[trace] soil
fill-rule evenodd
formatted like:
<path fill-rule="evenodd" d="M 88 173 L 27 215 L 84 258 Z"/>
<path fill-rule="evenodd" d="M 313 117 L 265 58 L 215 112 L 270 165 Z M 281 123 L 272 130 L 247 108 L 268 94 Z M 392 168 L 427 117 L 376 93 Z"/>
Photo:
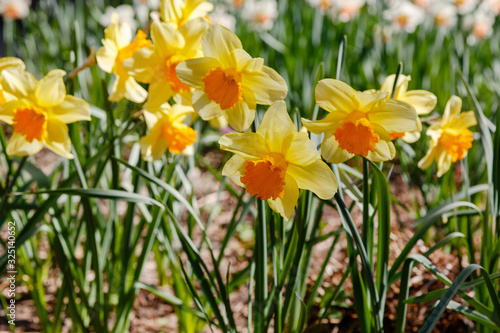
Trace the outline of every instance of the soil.
<path fill-rule="evenodd" d="M 208 228 L 207 233 L 216 251 L 219 247 L 237 201 L 227 193 L 222 193 L 218 201 L 216 195 L 220 185 L 208 171 L 197 169 L 190 172 L 191 181 L 198 186 L 195 190 L 199 207 L 207 209 L 220 208 L 220 212 Z M 135 333 L 156 332 L 176 332 L 178 323 L 174 308 L 152 294 L 141 290 L 135 301 L 133 316 L 129 331 Z M 415 231 L 411 227 L 414 213 L 397 206 L 392 206 L 392 214 L 390 258 L 393 262 Z M 18 284 L 16 308 L 16 332 L 39 332 L 40 328 L 35 308 L 26 287 Z M 252 254 L 252 240 L 245 239 L 243 230 L 240 237 L 234 237 L 226 248 L 220 270 L 225 273 L 229 264 L 233 273 L 247 266 Z M 356 314 L 352 306 L 352 300 L 348 297 L 345 304 L 334 304 L 339 316 L 328 318 L 321 322 L 319 332 L 359 332 Z M 339 283 L 348 261 L 345 237 L 341 238 L 337 244 L 326 268 L 323 285 L 318 292 L 322 296 L 328 288 L 335 288 Z M 423 267 L 417 265 L 412 272 L 410 296 L 420 295 L 444 287 L 438 280 Z M 461 266 L 467 266 L 466 262 L 459 263 L 456 253 L 448 253 L 438 250 L 428 258 L 435 264 L 437 268 L 453 281 L 459 273 Z M 231 294 L 230 299 L 239 332 L 248 332 L 246 327 L 247 321 L 248 283 Z M 433 332 L 452 332 L 457 333 L 474 331 L 473 323 L 455 312 L 446 311 Z M 407 186 L 402 180 L 396 167 L 391 178 L 391 193 L 407 207 L 412 207 L 412 199 L 422 200 L 417 192 Z M 432 308 L 432 304 L 410 304 L 408 309 L 406 332 L 417 332 Z M 388 291 L 384 324 L 387 333 L 393 331 L 396 317 L 396 307 L 398 303 L 399 284 L 395 283 Z M 332 238 L 315 245 L 308 284 L 310 287 L 316 279 L 323 259 L 331 245 Z M 46 301 L 49 308 L 53 308 L 55 300 L 54 295 L 60 283 L 56 269 L 52 269 L 44 286 L 47 293 Z M 142 281 L 157 286 L 168 293 L 168 286 L 160 286 L 156 270 L 156 263 L 151 255 L 142 275 Z M 341 225 L 337 211 L 327 208 L 324 213 L 325 226 L 322 232 L 326 233 L 336 230 Z M 48 152 L 37 159 L 37 163 L 45 173 L 50 173 L 54 164 L 54 158 Z M 223 154 L 211 150 L 205 157 L 215 168 L 221 163 Z M 314 332 L 317 326 L 319 307 L 312 310 L 313 316 L 309 318 L 307 332 Z M 360 229 L 361 212 L 357 207 L 353 209 L 353 218 Z M 412 253 L 425 253 L 428 248 L 420 241 L 414 249 Z M 352 285 L 348 277 L 344 285 L 343 292 L 352 296 Z M 0 322 L 0 332 L 11 332 L 3 319 Z M 71 323 L 66 319 L 62 332 L 71 332 Z M 4 310 L 0 308 L 0 318 L 6 318 Z M 1 290 L 6 290 L 6 280 L 0 286 Z M 202 332 L 212 332 L 207 325 Z M 5 230 L 2 230 L 1 238 L 6 239 Z M 351 200 L 345 196 L 346 204 L 350 204 Z M 251 219 L 248 218 L 248 228 L 251 229 Z M 216 327 L 212 327 L 213 332 L 220 332 Z"/>

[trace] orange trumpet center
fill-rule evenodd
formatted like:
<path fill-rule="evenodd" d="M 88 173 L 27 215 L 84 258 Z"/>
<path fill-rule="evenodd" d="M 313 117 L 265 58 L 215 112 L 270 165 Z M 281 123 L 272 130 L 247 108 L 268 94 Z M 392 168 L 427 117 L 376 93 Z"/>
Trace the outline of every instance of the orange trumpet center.
<path fill-rule="evenodd" d="M 444 147 L 447 152 L 451 157 L 453 162 L 462 159 L 466 156 L 468 149 L 472 147 L 473 138 L 472 137 L 473 133 L 467 129 L 463 129 L 457 133 L 452 133 L 445 130 L 441 135 L 439 139 L 439 144 Z"/>
<path fill-rule="evenodd" d="M 14 111 L 13 124 L 12 124 L 15 132 L 23 135 L 26 140 L 31 143 L 34 140 L 42 141 L 43 134 L 45 133 L 46 127 L 46 122 L 47 118 L 46 113 L 42 110 L 35 107 L 32 106 L 28 107 L 23 107 L 18 109 Z"/>
<path fill-rule="evenodd" d="M 127 75 L 123 68 L 123 62 L 127 59 L 131 58 L 135 52 L 147 46 L 151 45 L 151 40 L 147 40 L 147 34 L 141 30 L 138 30 L 135 39 L 130 43 L 126 46 L 119 50 L 115 60 L 117 69 L 118 75 Z"/>
<path fill-rule="evenodd" d="M 167 142 L 169 151 L 172 153 L 179 154 L 184 151 L 186 147 L 190 145 L 196 141 L 197 131 L 182 123 L 177 121 L 167 121 L 162 127 L 162 133 L 164 137 Z"/>
<path fill-rule="evenodd" d="M 243 184 L 245 184 L 247 192 L 251 195 L 263 200 L 282 198 L 284 197 L 284 191 L 286 171 L 288 164 L 281 154 L 276 153 L 272 153 L 256 161 L 248 160 L 244 162 L 244 166 L 243 175 L 240 179 Z"/>
<path fill-rule="evenodd" d="M 218 67 L 209 71 L 206 76 L 202 78 L 204 85 L 204 92 L 207 93 L 209 99 L 220 105 L 220 108 L 224 110 L 235 106 L 236 103 L 243 100 L 241 82 L 241 74 L 234 69 L 222 69 Z"/>
<path fill-rule="evenodd" d="M 372 125 L 364 112 L 356 111 L 351 113 L 342 125 L 334 131 L 334 135 L 338 143 L 340 148 L 345 150 L 352 154 L 358 155 L 367 156 L 368 152 L 373 152 L 377 143 L 380 141 L 380 137 L 374 130 Z"/>

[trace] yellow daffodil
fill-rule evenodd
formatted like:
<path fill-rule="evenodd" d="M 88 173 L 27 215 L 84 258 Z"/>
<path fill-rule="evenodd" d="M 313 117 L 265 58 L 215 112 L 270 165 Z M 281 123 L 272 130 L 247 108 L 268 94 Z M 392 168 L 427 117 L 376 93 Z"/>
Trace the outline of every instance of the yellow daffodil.
<path fill-rule="evenodd" d="M 299 188 L 310 190 L 322 199 L 331 199 L 337 190 L 337 184 L 333 172 L 322 160 L 314 144 L 308 137 L 307 133 L 297 131 L 286 110 L 285 102 L 280 101 L 272 104 L 269 108 L 256 132 L 238 133 L 230 133 L 222 136 L 219 142 L 222 149 L 236 154 L 225 164 L 222 174 L 228 177 L 236 184 L 245 188 L 249 194 L 263 200 L 267 200 L 272 209 L 287 219 L 291 217 L 299 195 Z"/>
<path fill-rule="evenodd" d="M 437 103 L 437 97 L 433 94 L 424 90 L 414 90 L 408 91 L 408 84 L 411 79 L 411 76 L 399 75 L 394 99 L 408 103 L 414 107 L 418 115 L 425 115 L 430 113 L 435 107 Z M 414 131 L 390 133 L 392 139 L 400 138 L 409 143 L 415 142 L 420 138 L 420 134 L 422 130 L 422 124 L 419 118 L 417 118 L 417 127 Z M 387 93 L 389 99 L 391 96 L 394 85 L 395 75 L 393 74 L 385 79 L 380 89 L 382 91 Z"/>
<path fill-rule="evenodd" d="M 66 89 L 62 78 L 66 73 L 61 70 L 52 70 L 42 79 L 38 81 L 29 73 L 18 67 L 5 68 L 1 73 L 0 83 L 6 92 L 15 97 L 15 99 L 7 102 L 0 106 L 0 120 L 13 126 L 14 132 L 7 147 L 7 154 L 23 156 L 37 154 L 44 146 L 65 158 L 72 158 L 71 149 L 71 142 L 69 137 L 67 124 L 82 120 L 91 121 L 89 104 L 83 100 L 70 95 L 66 95 Z"/>
<path fill-rule="evenodd" d="M 143 159 L 147 161 L 160 160 L 167 150 L 171 153 L 187 155 L 192 155 L 194 151 L 192 144 L 196 141 L 197 131 L 186 125 L 184 122 L 189 114 L 195 112 L 191 106 L 178 103 L 171 106 L 166 102 L 155 112 L 144 111 L 147 125 L 151 132 L 140 139 L 141 152 Z"/>
<path fill-rule="evenodd" d="M 25 68 L 25 64 L 21 59 L 12 57 L 2 57 L 4 58 L 0 58 L 0 74 L 4 69 L 9 68 L 16 67 L 22 70 L 26 69 Z M 4 91 L 0 81 L 0 105 L 1 105 L 9 101 L 16 99 L 15 96 L 11 95 L 6 91 Z M 1 114 L 0 116 L 0 121 L 1 119 Z"/>
<path fill-rule="evenodd" d="M 161 17 L 163 21 L 175 29 L 180 29 L 185 23 L 198 18 L 204 18 L 213 10 L 214 6 L 212 3 L 204 0 L 162 0 L 161 5 Z"/>
<path fill-rule="evenodd" d="M 240 41 L 236 35 L 228 29 L 213 23 L 203 38 L 202 45 L 205 57 L 184 61 L 177 66 L 177 75 L 182 82 L 195 88 L 193 95 L 193 106 L 203 120 L 209 120 L 224 115 L 228 118 L 229 125 L 237 131 L 243 131 L 249 128 L 255 117 L 256 104 L 269 105 L 275 101 L 283 100 L 286 96 L 288 90 L 284 79 L 274 70 L 269 67 L 265 66 L 262 58 L 253 58 L 243 49 Z"/>
<path fill-rule="evenodd" d="M 424 169 L 428 168 L 434 160 L 437 162 L 438 171 L 436 176 L 440 177 L 449 170 L 451 164 L 466 157 L 468 149 L 472 147 L 473 134 L 468 128 L 477 124 L 473 110 L 461 113 L 462 103 L 461 99 L 456 96 L 452 96 L 447 102 L 443 116 L 441 120 L 431 125 L 427 131 L 427 135 L 431 138 L 429 149 L 427 153 L 418 164 L 419 168 Z"/>
<path fill-rule="evenodd" d="M 325 133 L 321 148 L 322 155 L 325 160 L 332 163 L 341 163 L 356 155 L 361 155 L 372 161 L 386 161 L 394 158 L 396 152 L 389 133 L 411 131 L 415 129 L 417 116 L 415 109 L 410 105 L 402 101 L 386 99 L 388 94 L 384 92 L 358 92 L 343 82 L 332 79 L 324 79 L 319 82 L 315 91 L 317 104 L 330 113 L 323 120 L 313 121 L 302 119 L 303 125 L 310 131 L 317 134 Z"/>
<path fill-rule="evenodd" d="M 203 35 L 208 27 L 208 23 L 202 19 L 190 20 L 177 31 L 165 23 L 156 21 L 152 23 L 151 30 L 151 35 L 153 44 L 136 52 L 133 57 L 125 61 L 124 65 L 127 71 L 140 82 L 149 83 L 149 95 L 148 100 L 144 108 L 154 110 L 177 94 L 189 93 L 191 88 L 179 80 L 176 73 L 176 67 L 182 61 L 196 57 L 202 56 L 201 47 L 201 39 Z"/>
<path fill-rule="evenodd" d="M 127 59 L 131 58 L 135 52 L 150 45 L 151 41 L 146 39 L 148 35 L 139 29 L 133 42 L 130 26 L 127 24 L 118 24 L 118 18 L 115 14 L 112 19 L 113 23 L 109 27 L 105 29 L 105 37 L 102 41 L 103 46 L 97 51 L 96 58 L 98 66 L 107 73 L 113 73 L 116 77 L 114 82 L 109 100 L 115 102 L 125 98 L 133 102 L 138 103 L 144 102 L 147 96 L 147 92 L 142 86 L 137 83 L 135 79 L 126 72 L 123 67 L 123 62 Z"/>

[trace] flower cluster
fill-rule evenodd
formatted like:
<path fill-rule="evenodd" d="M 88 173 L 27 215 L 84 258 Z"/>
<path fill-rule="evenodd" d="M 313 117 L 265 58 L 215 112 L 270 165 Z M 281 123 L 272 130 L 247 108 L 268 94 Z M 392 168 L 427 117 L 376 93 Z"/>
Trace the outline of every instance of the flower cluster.
<path fill-rule="evenodd" d="M 150 39 L 147 32 L 135 29 L 115 12 L 111 14 L 102 44 L 96 55 L 97 64 L 104 71 L 114 76 L 109 100 L 116 103 L 124 98 L 141 105 L 147 132 L 139 141 L 143 159 L 147 161 L 161 160 L 168 150 L 172 154 L 193 154 L 198 133 L 188 124 L 198 116 L 207 121 L 231 126 L 236 132 L 225 134 L 219 140 L 220 148 L 235 154 L 224 166 L 222 173 L 253 196 L 267 201 L 272 209 L 287 219 L 291 217 L 299 196 L 299 189 L 310 190 L 322 199 L 331 199 L 337 189 L 337 182 L 332 171 L 326 163 L 341 163 L 358 155 L 375 162 L 388 161 L 396 157 L 395 141 L 399 138 L 409 143 L 419 140 L 423 125 L 419 117 L 431 113 L 437 105 L 436 95 L 424 90 L 409 90 L 410 75 L 389 75 L 378 90 L 358 91 L 342 81 L 331 79 L 320 80 L 315 89 L 316 104 L 328 113 L 323 120 L 302 119 L 303 130 L 299 131 L 288 115 L 285 100 L 288 90 L 285 80 L 273 69 L 264 65 L 264 58 L 254 58 L 244 50 L 241 41 L 231 30 L 211 21 L 207 17 L 214 5 L 204 0 L 166 0 L 161 3 L 161 13 L 150 25 Z M 16 58 L 1 58 L 0 63 L 0 120 L 13 126 L 13 132 L 6 152 L 13 155 L 33 155 L 45 147 L 64 157 L 72 158 L 67 123 L 90 119 L 90 107 L 84 100 L 66 94 L 62 70 L 53 70 L 39 82 L 26 70 L 23 62 Z M 446 106 L 442 120 L 431 125 L 427 131 L 430 138 L 430 150 L 419 163 L 419 168 L 428 168 L 436 159 L 439 177 L 449 169 L 452 163 L 464 158 L 473 141 L 472 133 L 468 128 L 477 124 L 472 111 L 461 113 L 461 99 L 453 95 Z M 363 5 L 363 1 L 347 3 L 334 0 L 311 3 L 326 13 L 335 7 L 341 21 L 348 20 Z M 254 122 L 257 105 L 270 105 L 256 131 L 247 132 Z M 319 153 L 307 131 L 323 136 Z M 409 14 L 412 8 L 403 3 L 399 5 Z M 411 21 L 400 21 L 408 27 L 416 25 Z M 249 0 L 237 6 L 248 6 Z M 423 1 L 419 5 L 426 8 Z"/>
<path fill-rule="evenodd" d="M 19 58 L 0 58 L 0 120 L 12 126 L 13 132 L 7 147 L 7 154 L 22 156 L 37 154 L 44 146 L 62 157 L 73 158 L 67 124 L 82 120 L 91 121 L 89 104 L 83 100 L 67 94 L 63 79 L 66 74 L 63 70 L 52 70 L 42 79 L 38 82 L 29 72 L 25 71 L 25 65 Z"/>

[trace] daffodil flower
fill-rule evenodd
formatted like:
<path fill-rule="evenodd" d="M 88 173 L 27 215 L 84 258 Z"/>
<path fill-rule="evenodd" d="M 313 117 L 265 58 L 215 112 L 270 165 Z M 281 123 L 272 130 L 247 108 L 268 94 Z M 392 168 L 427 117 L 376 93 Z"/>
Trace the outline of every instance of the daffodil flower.
<path fill-rule="evenodd" d="M 142 86 L 137 83 L 135 79 L 126 72 L 123 67 L 123 62 L 127 59 L 131 58 L 135 52 L 150 45 L 151 41 L 146 39 L 148 35 L 139 29 L 134 40 L 132 41 L 131 27 L 126 23 L 119 25 L 115 14 L 112 19 L 113 23 L 109 27 L 105 29 L 105 37 L 102 41 L 103 46 L 97 51 L 96 58 L 98 66 L 107 73 L 113 73 L 116 77 L 109 100 L 114 102 L 119 101 L 124 97 L 129 100 L 136 103 L 141 103 L 145 101 L 147 96 L 147 92 Z"/>
<path fill-rule="evenodd" d="M 414 90 L 408 91 L 408 84 L 411 79 L 411 76 L 399 75 L 394 98 L 395 100 L 399 100 L 408 103 L 414 107 L 418 115 L 425 115 L 430 113 L 435 107 L 437 103 L 437 97 L 430 92 L 423 90 Z M 400 138 L 409 143 L 415 142 L 420 138 L 420 134 L 422 130 L 422 123 L 418 117 L 416 124 L 417 128 L 413 131 L 405 132 L 395 132 L 390 134 L 392 139 Z M 382 91 L 387 93 L 389 98 L 391 96 L 395 78 L 395 74 L 391 74 L 385 79 L 380 89 Z"/>
<path fill-rule="evenodd" d="M 151 30 L 151 35 L 153 44 L 136 52 L 133 57 L 125 61 L 124 65 L 128 73 L 134 77 L 140 82 L 149 83 L 148 93 L 149 92 L 148 100 L 144 108 L 147 109 L 156 109 L 176 94 L 190 93 L 191 88 L 179 80 L 176 73 L 176 68 L 179 63 L 184 60 L 202 56 L 201 45 L 201 39 L 203 35 L 208 27 L 208 23 L 202 19 L 192 20 L 185 24 L 178 30 L 175 29 L 165 23 L 156 21 L 152 23 Z"/>
<path fill-rule="evenodd" d="M 37 154 L 44 146 L 57 154 L 67 158 L 73 158 L 67 124 L 82 120 L 91 121 L 90 106 L 83 100 L 70 95 L 66 95 L 66 89 L 62 78 L 67 74 L 61 70 L 52 70 L 42 79 L 38 81 L 29 73 L 18 67 L 13 67 L 2 70 L 0 81 L 3 89 L 16 99 L 7 102 L 0 106 L 0 120 L 13 126 L 14 132 L 7 147 L 7 154 L 23 156 Z"/>
<path fill-rule="evenodd" d="M 195 112 L 191 106 L 178 103 L 171 106 L 166 102 L 155 112 L 144 112 L 147 125 L 150 130 L 150 133 L 140 139 L 140 143 L 142 158 L 147 161 L 160 160 L 167 150 L 171 153 L 187 155 L 192 155 L 194 151 L 193 144 L 196 140 L 197 136 L 197 131 L 186 125 L 184 122 L 189 114 Z"/>
<path fill-rule="evenodd" d="M 337 184 L 333 172 L 322 160 L 314 144 L 309 138 L 307 133 L 297 131 L 286 110 L 285 102 L 279 100 L 270 106 L 256 132 L 238 133 L 230 133 L 222 136 L 219 142 L 222 149 L 236 154 L 225 164 L 222 174 L 228 177 L 236 184 L 245 188 L 249 194 L 267 202 L 272 209 L 288 220 L 291 216 L 299 196 L 299 188 L 313 191 L 320 199 L 331 199 L 337 190 Z"/>
<path fill-rule="evenodd" d="M 317 104 L 324 109 L 329 112 L 325 119 L 317 121 L 302 119 L 303 125 L 310 131 L 317 134 L 325 133 L 321 148 L 322 157 L 329 163 L 341 163 L 356 155 L 360 155 L 376 162 L 394 159 L 396 153 L 394 145 L 391 141 L 390 133 L 413 131 L 416 127 L 417 114 L 414 107 L 402 101 L 387 99 L 387 92 L 358 92 L 343 82 L 332 79 L 324 79 L 319 82 L 315 91 Z"/>
<path fill-rule="evenodd" d="M 432 124 L 427 131 L 427 135 L 431 138 L 429 149 L 427 153 L 418 164 L 419 168 L 424 169 L 428 168 L 434 160 L 437 162 L 438 171 L 436 176 L 440 177 L 449 170 L 451 164 L 466 157 L 468 151 L 472 146 L 473 138 L 473 134 L 468 128 L 477 124 L 473 110 L 461 113 L 462 103 L 461 99 L 456 96 L 452 96 L 448 101 L 441 121 Z"/>
<path fill-rule="evenodd" d="M 160 10 L 162 21 L 169 25 L 175 29 L 180 29 L 183 25 L 192 20 L 199 18 L 204 18 L 213 10 L 214 6 L 211 2 L 203 0 L 163 0 L 161 3 L 161 8 Z"/>
<path fill-rule="evenodd" d="M 202 46 L 205 57 L 184 61 L 177 66 L 177 75 L 182 82 L 195 88 L 192 101 L 195 109 L 205 121 L 224 115 L 228 119 L 229 125 L 237 131 L 243 131 L 249 128 L 255 117 L 256 104 L 269 105 L 276 101 L 283 100 L 286 96 L 288 90 L 284 79 L 274 70 L 269 67 L 265 66 L 262 58 L 253 58 L 243 49 L 240 41 L 236 35 L 228 29 L 214 23 L 208 30 L 202 41 Z"/>

